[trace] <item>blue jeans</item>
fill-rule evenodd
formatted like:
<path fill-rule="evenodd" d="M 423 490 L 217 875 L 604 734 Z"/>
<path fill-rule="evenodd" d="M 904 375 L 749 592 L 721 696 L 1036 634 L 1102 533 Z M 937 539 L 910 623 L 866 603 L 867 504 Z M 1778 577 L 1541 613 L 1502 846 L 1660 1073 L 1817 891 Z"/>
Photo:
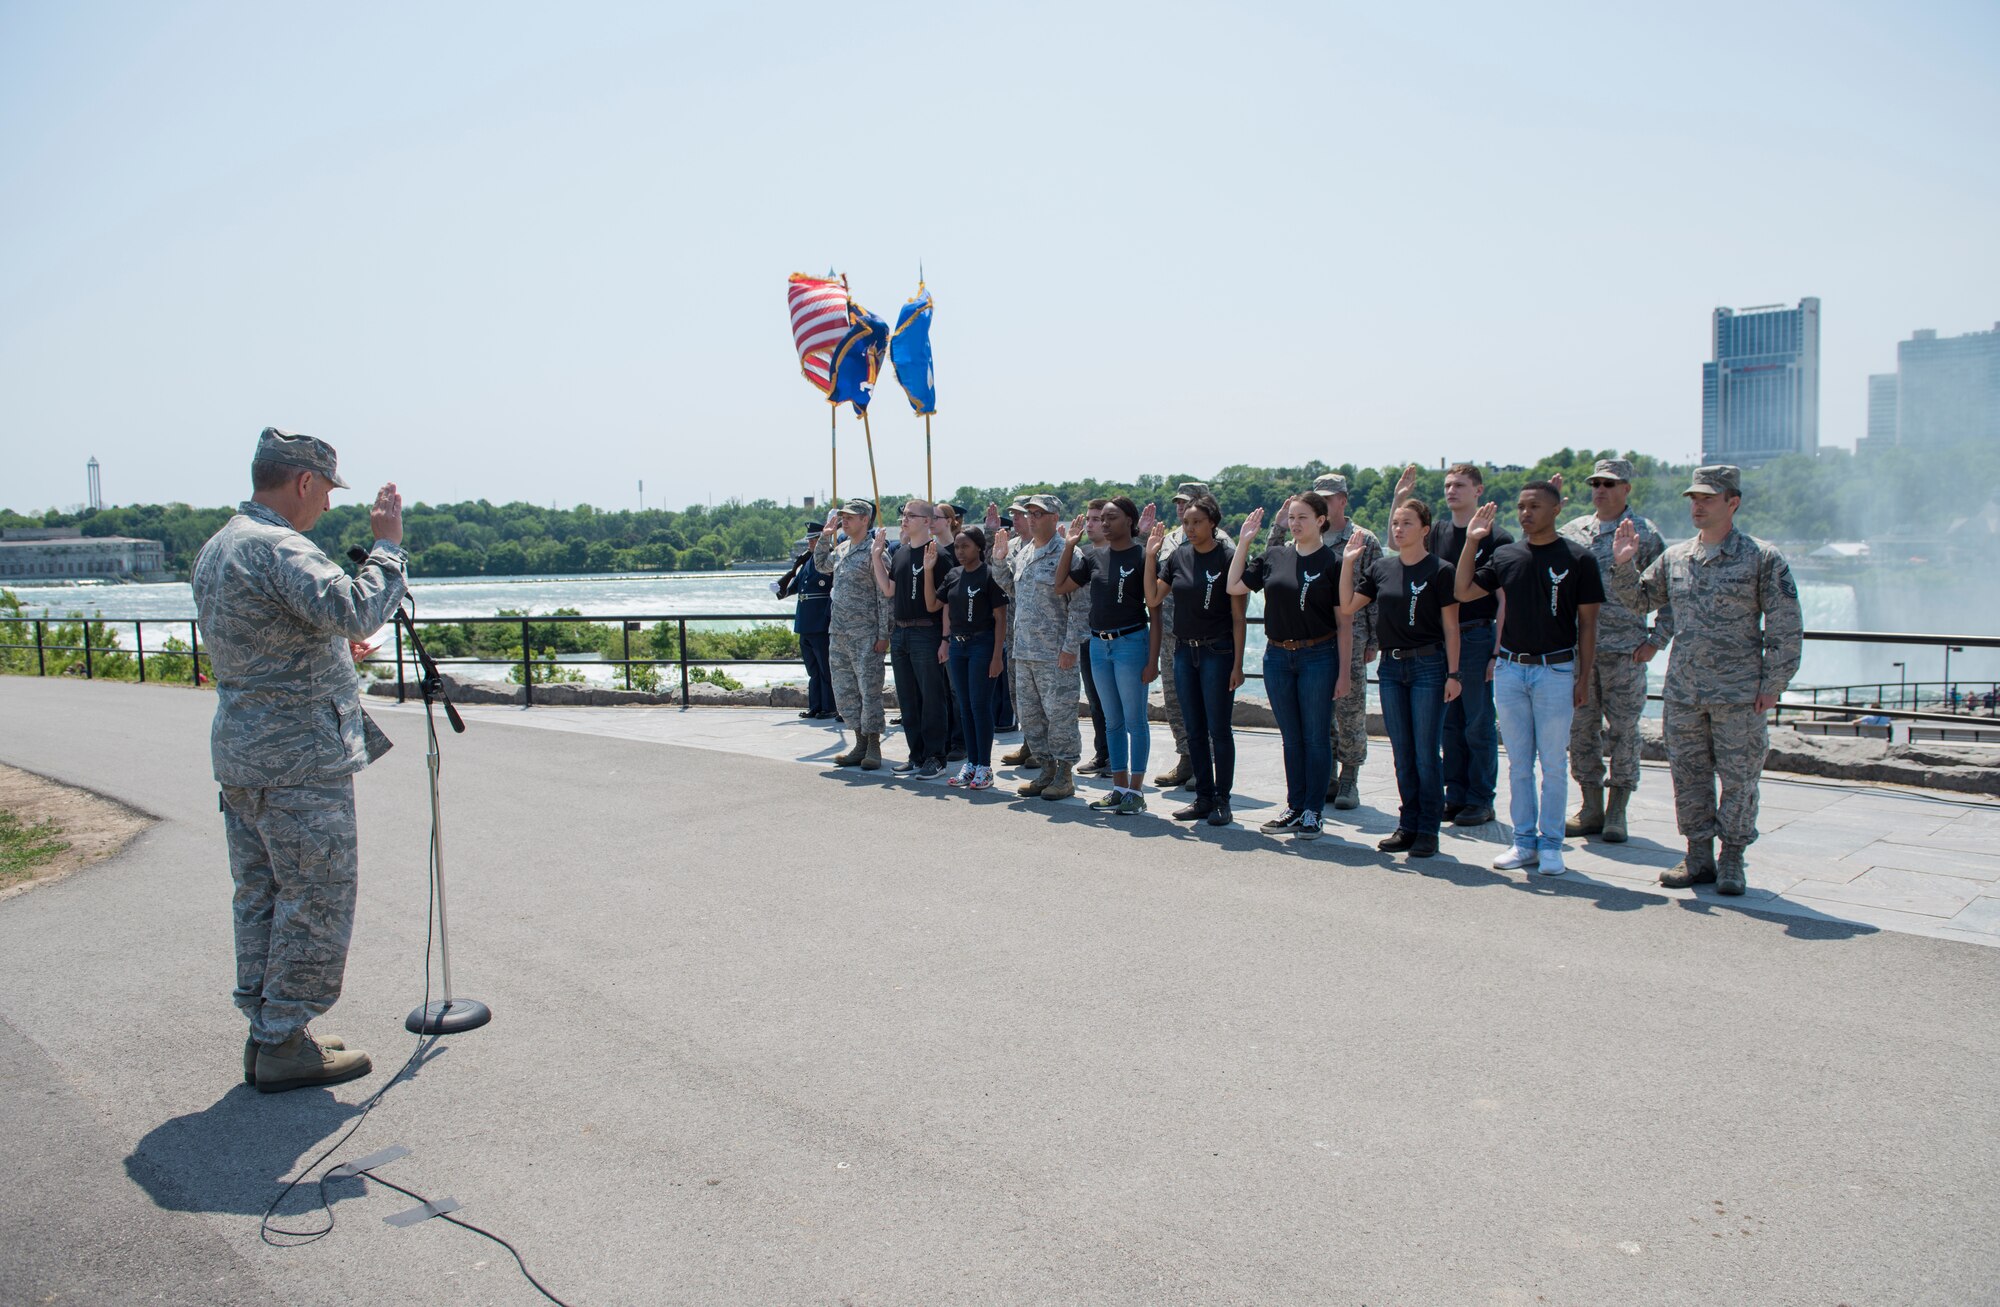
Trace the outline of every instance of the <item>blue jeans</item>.
<path fill-rule="evenodd" d="M 1322 811 L 1333 766 L 1331 731 L 1334 689 L 1339 674 L 1336 639 L 1296 650 L 1286 650 L 1268 644 L 1262 661 L 1267 695 L 1281 734 L 1288 809 L 1318 814 Z"/>
<path fill-rule="evenodd" d="M 1510 812 L 1516 848 L 1559 852 L 1564 836 L 1568 743 L 1574 711 L 1575 662 L 1546 666 L 1525 666 L 1502 661 L 1495 672 L 1495 705 L 1509 758 Z M 1538 786 L 1534 769 L 1539 758 L 1542 775 Z"/>
<path fill-rule="evenodd" d="M 949 640 L 948 666 L 965 738 L 968 762 L 975 766 L 990 767 L 994 727 L 994 693 L 996 679 L 989 675 L 994 646 L 994 634 L 991 630 L 966 637 L 953 636 Z"/>
<path fill-rule="evenodd" d="M 1181 642 L 1175 649 L 1173 673 L 1193 770 L 1196 794 L 1200 800 L 1227 802 L 1232 791 L 1235 756 L 1232 723 L 1234 691 L 1228 687 L 1235 656 L 1233 644 L 1223 643 L 1193 647 Z"/>
<path fill-rule="evenodd" d="M 1141 629 L 1108 641 L 1093 636 L 1089 644 L 1094 678 L 1102 700 L 1106 723 L 1107 751 L 1111 772 L 1143 773 L 1149 760 L 1150 734 L 1147 712 L 1148 686 L 1141 676 L 1150 646 L 1149 631 Z"/>
<path fill-rule="evenodd" d="M 1442 754 L 1446 802 L 1477 808 L 1493 806 L 1498 778 L 1498 739 L 1493 684 L 1486 680 L 1487 665 L 1493 655 L 1496 631 L 1491 622 L 1481 626 L 1462 626 L 1460 637 L 1462 692 L 1459 698 L 1444 706 L 1442 726 Z"/>
<path fill-rule="evenodd" d="M 1437 836 L 1441 824 L 1444 790 L 1441 746 L 1447 661 L 1443 652 L 1416 658 L 1396 659 L 1384 652 L 1378 663 L 1378 687 L 1385 728 L 1391 742 L 1400 799 L 1398 828 L 1411 834 Z"/>

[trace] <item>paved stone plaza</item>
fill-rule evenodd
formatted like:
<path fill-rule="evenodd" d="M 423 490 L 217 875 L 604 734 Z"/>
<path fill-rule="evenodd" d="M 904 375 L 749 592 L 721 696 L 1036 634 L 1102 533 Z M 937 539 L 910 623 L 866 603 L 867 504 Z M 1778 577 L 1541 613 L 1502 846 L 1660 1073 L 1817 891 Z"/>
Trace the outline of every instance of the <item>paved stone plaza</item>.
<path fill-rule="evenodd" d="M 1770 779 L 1751 897 L 1666 893 L 1647 882 L 1674 855 L 1662 772 L 1648 768 L 1629 845 L 1608 857 L 1584 843 L 1560 881 L 1487 869 L 1502 827 L 1447 838 L 1444 856 L 1419 865 L 1376 855 L 1390 781 L 1385 748 L 1371 757 L 1359 820 L 1310 846 L 1146 818 L 825 768 L 840 737 L 781 713 L 481 708 L 444 745 L 446 837 L 457 985 L 495 1009 L 491 1026 L 437 1044 L 334 1158 L 409 1147 L 383 1174 L 514 1240 L 538 1276 L 570 1303 L 953 1304 L 1953 1304 L 1990 1301 L 2000 1277 L 2000 950 L 1993 949 L 1995 809 L 1927 796 Z M 416 1046 L 400 1023 L 424 994 L 426 799 L 421 716 L 409 708 L 378 713 L 398 748 L 360 778 L 363 886 L 345 996 L 322 1026 L 375 1053 L 377 1073 L 348 1085 L 265 1097 L 241 1084 L 221 827 L 206 761 L 210 697 L 184 689 L 0 678 L 0 760 L 115 797 L 159 819 L 118 857 L 0 903 L 0 1303 L 531 1303 L 505 1251 L 439 1221 L 387 1226 L 412 1201 L 362 1179 L 327 1186 L 339 1223 L 322 1241 L 282 1250 L 257 1238 L 276 1187 L 330 1145 Z M 1275 793 L 1276 739 L 1247 737 L 1239 808 L 1249 827 Z M 282 1214 L 296 1228 L 318 1220 L 304 1192 Z"/>

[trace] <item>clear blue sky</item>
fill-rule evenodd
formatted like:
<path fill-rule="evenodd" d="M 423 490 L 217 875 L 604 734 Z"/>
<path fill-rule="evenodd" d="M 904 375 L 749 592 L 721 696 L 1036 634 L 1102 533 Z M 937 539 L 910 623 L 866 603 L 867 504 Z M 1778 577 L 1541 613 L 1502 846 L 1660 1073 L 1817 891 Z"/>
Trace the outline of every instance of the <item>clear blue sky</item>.
<path fill-rule="evenodd" d="M 0 504 L 22 510 L 80 502 L 87 456 L 103 460 L 108 501 L 234 502 L 258 428 L 276 424 L 331 440 L 356 491 L 395 478 L 410 497 L 633 505 L 640 477 L 651 505 L 826 492 L 827 406 L 797 375 L 782 294 L 790 271 L 845 270 L 860 301 L 888 316 L 914 290 L 920 257 L 936 297 L 939 486 L 1214 469 L 1231 462 L 1525 460 L 1567 443 L 1686 457 L 1699 446 L 1699 376 L 1711 308 L 1823 298 L 1822 442 L 1849 446 L 1865 427 L 1865 374 L 1893 368 L 1895 342 L 1920 326 L 1955 335 L 2000 320 L 2000 5 L 1647 5 L 888 6 L 0 4 Z M 886 373 L 873 421 L 884 492 L 922 487 L 922 427 Z M 860 427 L 842 417 L 842 490 L 866 484 Z"/>

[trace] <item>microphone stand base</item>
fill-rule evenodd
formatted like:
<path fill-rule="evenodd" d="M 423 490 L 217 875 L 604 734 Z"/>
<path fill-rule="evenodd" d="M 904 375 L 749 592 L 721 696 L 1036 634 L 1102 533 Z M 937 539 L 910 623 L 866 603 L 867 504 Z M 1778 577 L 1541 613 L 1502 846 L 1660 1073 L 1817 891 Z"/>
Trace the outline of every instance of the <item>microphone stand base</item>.
<path fill-rule="evenodd" d="M 451 1000 L 438 1000 L 413 1010 L 406 1019 L 406 1029 L 413 1033 L 434 1035 L 453 1034 L 476 1029 L 489 1023 L 492 1014 L 487 1005 L 476 1000 L 459 998 Z"/>

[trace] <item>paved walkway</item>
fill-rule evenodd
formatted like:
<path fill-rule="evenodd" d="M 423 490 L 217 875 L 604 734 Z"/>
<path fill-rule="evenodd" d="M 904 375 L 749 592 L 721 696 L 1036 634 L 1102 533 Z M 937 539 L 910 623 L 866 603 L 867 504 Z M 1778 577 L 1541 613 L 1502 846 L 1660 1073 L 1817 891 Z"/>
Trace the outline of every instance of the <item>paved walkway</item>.
<path fill-rule="evenodd" d="M 2000 946 L 2000 801 L 1985 802 L 1963 796 L 1770 775 L 1762 783 L 1760 837 L 1749 854 L 1749 890 L 1738 902 L 1785 916 Z M 833 724 L 803 722 L 792 709 L 483 707 L 461 709 L 467 719 L 713 750 L 823 768 L 848 740 Z M 1595 840 L 1571 841 L 1565 856 L 1572 880 L 1644 891 L 1678 901 L 1723 902 L 1711 887 L 1675 891 L 1658 887 L 1659 872 L 1677 862 L 1685 846 L 1675 830 L 1669 778 L 1664 765 L 1648 764 L 1630 811 L 1630 839 L 1622 848 Z M 1374 859 L 1373 843 L 1395 827 L 1396 787 L 1387 741 L 1375 738 L 1361 778 L 1362 809 L 1328 813 L 1327 846 L 1342 838 L 1360 843 Z M 1240 731 L 1236 810 L 1241 824 L 1255 827 L 1284 793 L 1278 739 L 1273 731 Z M 1511 830 L 1503 821 L 1479 829 L 1446 828 L 1438 866 L 1453 858 L 1470 870 L 1485 868 Z M 887 767 L 906 752 L 899 732 L 891 729 L 878 782 L 944 788 L 944 781 L 892 778 Z M 1151 771 L 1160 772 L 1173 761 L 1171 735 L 1154 725 Z M 1013 797 L 1014 771 L 1000 768 L 1001 785 L 976 801 L 1042 804 Z M 1160 822 L 1187 797 L 1150 792 L 1148 822 Z M 1084 780 L 1088 792 L 1069 804 L 1079 807 L 1103 789 L 1097 780 Z M 1506 759 L 1502 752 L 1499 812 L 1506 812 Z M 388 705 L 382 711 L 422 712 L 419 705 Z M 996 756 L 1020 740 L 1004 736 Z M 1199 839 L 1209 828 L 1197 825 L 1186 833 Z M 1521 881 L 1525 873 L 1491 873 Z"/>

